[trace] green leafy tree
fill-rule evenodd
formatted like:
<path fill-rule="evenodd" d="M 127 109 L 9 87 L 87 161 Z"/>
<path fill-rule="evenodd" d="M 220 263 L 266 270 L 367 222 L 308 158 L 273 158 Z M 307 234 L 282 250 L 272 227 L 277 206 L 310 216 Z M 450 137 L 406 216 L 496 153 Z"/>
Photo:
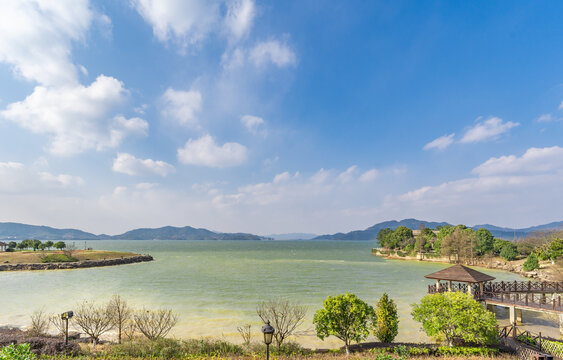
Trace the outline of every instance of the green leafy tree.
<path fill-rule="evenodd" d="M 493 252 L 494 246 L 494 237 L 489 230 L 483 228 L 479 228 L 475 234 L 477 238 L 477 250 L 480 256 L 486 254 Z"/>
<path fill-rule="evenodd" d="M 465 341 L 480 344 L 488 344 L 496 342 L 497 330 L 497 325 L 495 314 L 486 310 L 486 309 L 473 299 L 471 295 L 459 292 L 448 292 L 441 294 L 434 294 L 425 296 L 422 300 L 420 304 L 413 304 L 413 308 L 412 315 L 414 320 L 421 323 L 426 334 L 432 337 L 443 337 L 449 346 L 453 346 L 454 342 Z"/>
<path fill-rule="evenodd" d="M 62 250 L 62 249 L 66 248 L 66 244 L 64 242 L 60 241 L 57 242 L 52 245 L 57 249 Z"/>
<path fill-rule="evenodd" d="M 42 243 L 40 240 L 38 240 L 34 239 L 33 241 L 32 239 L 31 246 L 33 249 L 35 251 L 39 249 Z"/>
<path fill-rule="evenodd" d="M 396 305 L 392 299 L 391 300 L 385 292 L 376 305 L 375 311 L 376 315 L 375 317 L 376 321 L 374 325 L 374 335 L 382 342 L 387 343 L 391 343 L 398 334 L 398 323 L 399 323 Z"/>
<path fill-rule="evenodd" d="M 323 308 L 317 311 L 314 317 L 313 323 L 315 324 L 317 335 L 321 340 L 331 335 L 337 337 L 345 343 L 346 353 L 349 354 L 349 346 L 352 341 L 358 342 L 366 339 L 374 322 L 375 314 L 374 308 L 353 294 L 347 293 L 342 295 L 332 296 L 327 297 L 323 304 Z"/>
<path fill-rule="evenodd" d="M 400 247 L 404 247 L 410 243 L 413 238 L 413 230 L 404 226 L 398 226 L 393 232 L 392 239 L 392 243 L 393 247 L 392 248 Z M 414 241 L 412 241 L 412 245 L 414 245 Z"/>
<path fill-rule="evenodd" d="M 16 249 L 14 248 L 16 248 L 18 244 L 14 241 L 10 241 L 8 244 L 8 248 Z"/>
<path fill-rule="evenodd" d="M 393 230 L 389 228 L 384 228 L 379 231 L 377 236 L 376 238 L 378 241 L 381 247 L 386 248 L 389 246 L 390 237 L 392 236 L 393 232 Z"/>
<path fill-rule="evenodd" d="M 510 244 L 510 242 L 502 239 L 495 238 L 493 245 L 493 250 L 495 254 L 500 254 L 500 253 L 506 244 Z"/>
<path fill-rule="evenodd" d="M 455 229 L 453 226 L 449 225 L 445 225 L 445 226 L 440 227 L 437 235 L 436 236 L 436 240 L 434 244 L 434 250 L 439 254 L 441 254 L 441 251 L 442 243 L 445 237 L 451 234 L 452 234 Z"/>
<path fill-rule="evenodd" d="M 506 243 L 508 244 L 505 244 L 500 252 L 500 256 L 507 261 L 511 261 L 516 259 L 516 258 L 519 254 L 516 245 L 515 245 L 511 243 Z"/>
<path fill-rule="evenodd" d="M 539 268 L 539 263 L 537 255 L 535 253 L 531 253 L 527 258 L 523 265 L 523 269 L 526 271 L 531 271 Z"/>
<path fill-rule="evenodd" d="M 44 243 L 46 248 L 50 249 L 51 248 L 52 248 L 54 244 L 53 241 L 49 241 L 51 240 L 47 241 Z"/>
<path fill-rule="evenodd" d="M 559 238 L 554 238 L 556 239 L 553 239 L 549 246 L 549 256 L 551 260 L 555 260 L 560 256 L 563 254 L 563 239 Z"/>

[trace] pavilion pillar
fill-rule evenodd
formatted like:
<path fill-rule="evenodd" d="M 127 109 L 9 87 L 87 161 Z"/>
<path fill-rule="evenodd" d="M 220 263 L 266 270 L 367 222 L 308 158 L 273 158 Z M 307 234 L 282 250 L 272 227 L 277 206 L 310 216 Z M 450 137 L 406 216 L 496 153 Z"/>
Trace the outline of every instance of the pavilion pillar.
<path fill-rule="evenodd" d="M 448 291 L 450 291 L 451 293 L 452 289 L 452 280 L 449 280 L 448 287 Z"/>
<path fill-rule="evenodd" d="M 560 334 L 563 335 L 563 314 L 559 314 L 559 326 Z"/>
<path fill-rule="evenodd" d="M 468 282 L 467 284 L 468 294 L 472 296 L 473 296 L 473 293 L 472 284 Z"/>
<path fill-rule="evenodd" d="M 517 323 L 518 325 L 517 314 L 517 309 L 514 307 L 516 306 L 508 306 L 510 323 L 512 324 Z M 520 314 L 520 318 L 521 320 L 521 316 Z"/>
<path fill-rule="evenodd" d="M 437 292 L 440 292 L 440 285 L 441 287 L 440 283 L 440 280 L 438 279 L 436 279 L 436 288 Z"/>

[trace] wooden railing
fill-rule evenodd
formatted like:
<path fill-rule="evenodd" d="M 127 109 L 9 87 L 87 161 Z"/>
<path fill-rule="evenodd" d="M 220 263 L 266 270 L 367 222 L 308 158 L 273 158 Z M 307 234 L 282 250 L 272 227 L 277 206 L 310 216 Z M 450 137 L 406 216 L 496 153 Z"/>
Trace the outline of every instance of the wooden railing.
<path fill-rule="evenodd" d="M 546 294 L 522 293 L 502 293 L 486 292 L 480 294 L 479 299 L 482 300 L 498 301 L 496 302 L 511 304 L 529 307 L 547 310 L 559 311 L 563 311 L 563 306 L 561 302 L 561 296 L 546 296 Z"/>
<path fill-rule="evenodd" d="M 541 332 L 535 333 L 525 330 L 521 330 L 515 325 L 516 324 L 504 327 L 499 331 L 499 336 L 505 345 L 508 345 L 516 350 L 521 357 L 528 359 L 537 357 L 533 355 L 544 355 L 544 358 L 549 358 L 549 355 L 561 358 L 563 357 L 563 342 L 548 337 L 542 336 Z"/>
<path fill-rule="evenodd" d="M 523 292 L 524 293 L 563 293 L 563 282 L 542 282 L 522 281 L 518 281 L 506 282 L 503 281 L 499 282 L 488 282 L 483 284 L 483 288 L 484 292 L 507 293 Z"/>

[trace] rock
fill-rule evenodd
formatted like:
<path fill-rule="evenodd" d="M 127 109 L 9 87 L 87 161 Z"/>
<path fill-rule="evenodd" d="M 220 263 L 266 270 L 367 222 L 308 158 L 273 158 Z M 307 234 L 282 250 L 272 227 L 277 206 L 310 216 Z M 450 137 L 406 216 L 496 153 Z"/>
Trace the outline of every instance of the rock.
<path fill-rule="evenodd" d="M 152 256 L 148 255 L 139 255 L 123 258 L 99 260 L 86 260 L 77 262 L 57 263 L 44 263 L 22 264 L 4 264 L 0 265 L 0 271 L 10 271 L 33 270 L 46 270 L 69 269 L 83 268 L 98 267 L 118 265 L 127 264 L 150 261 L 154 260 Z"/>

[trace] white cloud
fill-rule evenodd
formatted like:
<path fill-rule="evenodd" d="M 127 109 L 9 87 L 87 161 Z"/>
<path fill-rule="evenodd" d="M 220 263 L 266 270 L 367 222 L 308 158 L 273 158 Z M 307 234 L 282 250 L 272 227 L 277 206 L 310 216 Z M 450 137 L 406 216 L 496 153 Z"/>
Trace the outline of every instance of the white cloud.
<path fill-rule="evenodd" d="M 343 183 L 347 183 L 355 179 L 355 174 L 358 167 L 356 165 L 352 165 L 347 169 L 339 174 L 338 176 L 338 180 Z"/>
<path fill-rule="evenodd" d="M 362 182 L 366 183 L 374 181 L 379 175 L 379 171 L 376 169 L 371 169 L 367 171 L 366 171 L 359 177 L 359 181 Z"/>
<path fill-rule="evenodd" d="M 165 118 L 170 119 L 179 124 L 194 127 L 198 127 L 198 119 L 196 114 L 201 110 L 202 102 L 202 94 L 198 91 L 185 91 L 175 90 L 169 87 L 162 96 L 161 98 L 163 106 L 161 114 Z"/>
<path fill-rule="evenodd" d="M 512 174 L 547 173 L 554 171 L 563 171 L 563 148 L 556 146 L 544 148 L 530 148 L 520 157 L 513 155 L 489 158 L 489 160 L 473 169 L 472 173 L 482 176 L 490 176 Z"/>
<path fill-rule="evenodd" d="M 250 52 L 249 59 L 257 66 L 263 66 L 270 62 L 279 67 L 295 66 L 297 62 L 295 53 L 288 47 L 286 43 L 282 43 L 276 40 L 267 41 L 258 43 Z"/>
<path fill-rule="evenodd" d="M 539 122 L 550 122 L 554 120 L 553 116 L 550 114 L 543 114 L 537 118 L 536 121 Z"/>
<path fill-rule="evenodd" d="M 0 116 L 12 121 L 25 128 L 35 133 L 48 135 L 51 139 L 48 149 L 51 153 L 59 155 L 67 155 L 79 153 L 91 149 L 101 150 L 119 145 L 123 138 L 131 134 L 146 134 L 148 123 L 142 119 L 134 118 L 128 120 L 121 116 L 110 116 L 113 112 L 123 105 L 128 96 L 128 92 L 120 81 L 114 78 L 101 75 L 88 87 L 80 85 L 56 88 L 39 86 L 25 100 L 10 104 L 7 109 L 0 112 Z"/>
<path fill-rule="evenodd" d="M 45 171 L 38 171 L 32 167 L 26 167 L 24 164 L 16 162 L 0 162 L 0 193 L 35 193 L 39 191 L 47 191 L 59 189 L 65 189 L 81 185 L 85 182 L 79 177 L 66 174 L 60 174 L 56 175 Z"/>
<path fill-rule="evenodd" d="M 49 85 L 56 86 L 77 84 L 77 69 L 70 59 L 72 41 L 82 41 L 94 17 L 87 0 L 71 0 L 49 1 L 31 0 L 27 1 L 15 0 L 0 1 L 0 62 L 12 64 L 15 72 L 28 80 L 36 81 L 43 85 Z"/>
<path fill-rule="evenodd" d="M 409 216 L 440 219 L 452 222 L 471 224 L 486 222 L 521 227 L 556 220 L 560 205 L 563 200 L 563 192 L 557 191 L 563 182 L 563 148 L 556 146 L 545 148 L 530 148 L 521 156 L 510 155 L 492 158 L 474 168 L 472 172 L 475 176 L 447 182 L 438 185 L 421 187 L 396 197 L 390 197 L 380 210 L 390 214 L 405 214 L 408 210 Z"/>
<path fill-rule="evenodd" d="M 124 173 L 132 176 L 149 175 L 153 175 L 166 176 L 175 171 L 174 166 L 163 161 L 157 161 L 150 159 L 139 159 L 130 154 L 120 152 L 114 160 L 112 169 L 116 172 Z"/>
<path fill-rule="evenodd" d="M 442 136 L 426 144 L 423 149 L 426 150 L 434 149 L 443 150 L 453 143 L 453 139 L 455 135 L 455 133 L 450 134 Z"/>
<path fill-rule="evenodd" d="M 225 18 L 225 25 L 232 38 L 236 41 L 246 36 L 249 32 L 256 14 L 256 10 L 254 2 L 251 0 L 233 0 L 227 6 L 227 14 Z"/>
<path fill-rule="evenodd" d="M 558 108 L 559 110 L 563 110 L 563 101 L 562 101 L 559 106 Z"/>
<path fill-rule="evenodd" d="M 152 26 L 155 37 L 162 42 L 174 41 L 179 44 L 184 50 L 188 45 L 192 45 L 204 39 L 218 24 L 220 17 L 219 11 L 220 9 L 218 1 L 195 0 L 188 1 L 182 0 L 134 0 L 133 4 L 135 8 L 144 19 L 148 23 Z"/>
<path fill-rule="evenodd" d="M 263 118 L 251 115 L 245 115 L 240 118 L 241 122 L 250 133 L 255 134 L 255 135 L 260 133 L 261 134 L 265 136 L 266 135 L 266 131 L 267 130 L 263 129 L 265 122 Z"/>
<path fill-rule="evenodd" d="M 218 146 L 210 135 L 206 135 L 196 140 L 190 139 L 183 148 L 178 149 L 178 159 L 182 164 L 198 165 L 221 168 L 240 165 L 246 161 L 248 152 L 246 147 L 238 143 L 226 143 L 220 146 Z"/>
<path fill-rule="evenodd" d="M 507 132 L 514 127 L 519 126 L 519 123 L 515 123 L 510 121 L 505 122 L 501 119 L 497 117 L 491 117 L 485 121 L 477 124 L 473 127 L 466 131 L 466 132 L 460 141 L 462 143 L 466 143 L 481 142 L 485 141 L 494 140 L 498 138 L 503 134 Z"/>

